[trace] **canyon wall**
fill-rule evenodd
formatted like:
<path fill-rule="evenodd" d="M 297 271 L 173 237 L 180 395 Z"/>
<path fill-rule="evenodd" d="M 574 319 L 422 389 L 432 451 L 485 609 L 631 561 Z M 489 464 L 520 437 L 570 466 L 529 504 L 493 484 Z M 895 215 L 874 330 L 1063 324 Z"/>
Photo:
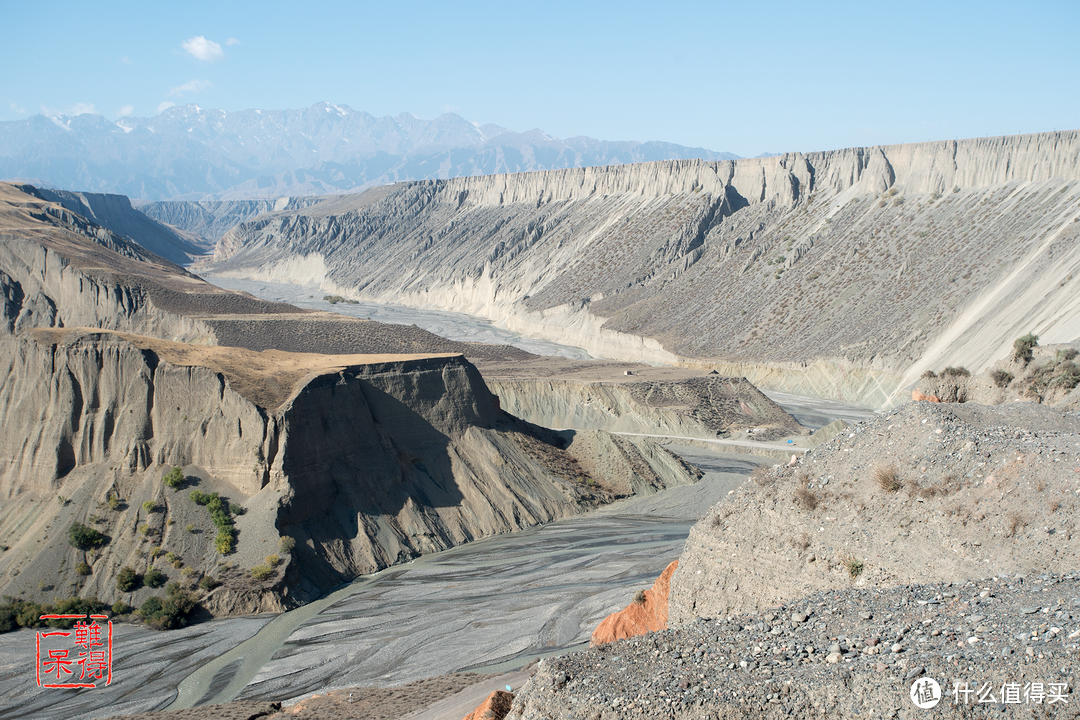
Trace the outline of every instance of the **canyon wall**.
<path fill-rule="evenodd" d="M 1080 133 L 1072 132 L 874 147 L 723 162 L 679 161 L 407 183 L 325 200 L 312 207 L 262 215 L 228 233 L 218 244 L 210 273 L 322 285 L 325 290 L 355 298 L 466 312 L 486 317 L 512 330 L 581 347 L 603 357 L 712 367 L 768 387 L 817 394 L 876 407 L 898 402 L 923 370 L 961 362 L 975 372 L 1003 355 L 1016 337 L 1032 330 L 1053 343 L 1080 337 L 1080 242 Z"/>

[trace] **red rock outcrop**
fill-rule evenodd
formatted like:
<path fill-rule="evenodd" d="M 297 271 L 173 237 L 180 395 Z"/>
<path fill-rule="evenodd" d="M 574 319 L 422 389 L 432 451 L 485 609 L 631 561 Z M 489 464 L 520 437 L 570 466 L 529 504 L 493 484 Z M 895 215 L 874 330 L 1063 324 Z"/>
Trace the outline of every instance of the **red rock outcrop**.
<path fill-rule="evenodd" d="M 669 587 L 671 578 L 678 564 L 677 560 L 670 563 L 650 589 L 645 591 L 643 600 L 639 602 L 635 601 L 624 609 L 610 615 L 602 621 L 594 631 L 591 640 L 593 646 L 660 630 L 667 629 Z"/>
<path fill-rule="evenodd" d="M 486 700 L 471 713 L 462 720 L 503 720 L 509 712 L 512 706 L 514 695 L 507 691 L 496 690 L 490 694 Z"/>
<path fill-rule="evenodd" d="M 918 387 L 912 391 L 912 401 L 925 401 L 933 403 L 939 403 L 942 401 L 935 395 L 930 395 L 923 393 Z"/>

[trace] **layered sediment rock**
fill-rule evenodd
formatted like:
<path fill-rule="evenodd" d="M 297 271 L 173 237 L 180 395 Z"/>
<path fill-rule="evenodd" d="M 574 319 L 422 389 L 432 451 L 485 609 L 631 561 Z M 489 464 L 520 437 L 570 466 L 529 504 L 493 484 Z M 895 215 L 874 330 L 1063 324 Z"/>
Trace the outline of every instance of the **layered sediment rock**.
<path fill-rule="evenodd" d="M 610 615 L 600 623 L 591 635 L 591 644 L 595 646 L 662 630 L 667 629 L 670 580 L 678 566 L 679 560 L 670 563 L 649 589 L 643 591 L 640 597 L 622 610 Z"/>
<path fill-rule="evenodd" d="M 1072 132 L 878 147 L 721 162 L 677 161 L 401 184 L 322 202 L 308 209 L 262 215 L 221 238 L 214 272 L 288 282 L 315 282 L 338 295 L 476 313 L 528 334 L 580 346 L 605 358 L 695 363 L 775 389 L 834 397 L 877 407 L 906 397 L 922 371 L 948 360 L 979 370 L 1007 352 L 1014 338 L 1031 330 L 1055 343 L 1080 336 L 1074 306 L 1080 274 L 1080 133 Z"/>

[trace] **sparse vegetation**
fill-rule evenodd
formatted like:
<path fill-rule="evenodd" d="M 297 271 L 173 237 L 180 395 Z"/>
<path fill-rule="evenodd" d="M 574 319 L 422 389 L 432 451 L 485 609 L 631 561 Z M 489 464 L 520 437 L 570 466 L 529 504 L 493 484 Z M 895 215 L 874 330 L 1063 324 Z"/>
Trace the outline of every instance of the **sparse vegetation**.
<path fill-rule="evenodd" d="M 849 575 L 853 579 L 858 577 L 864 572 L 864 563 L 860 560 L 853 556 L 848 556 L 843 559 L 843 564 Z"/>
<path fill-rule="evenodd" d="M 163 480 L 164 484 L 171 489 L 175 490 L 180 488 L 184 481 L 184 477 L 182 469 L 179 467 L 174 467 L 164 476 Z"/>
<path fill-rule="evenodd" d="M 194 598 L 185 591 L 181 589 L 178 583 L 170 583 L 166 598 L 163 600 L 157 596 L 153 596 L 147 599 L 138 611 L 143 620 L 151 627 L 161 630 L 183 627 L 186 623 L 188 616 L 195 606 Z"/>
<path fill-rule="evenodd" d="M 30 601 L 5 596 L 5 603 L 0 605 L 0 633 L 12 631 L 20 627 L 27 628 L 43 627 L 70 628 L 74 625 L 75 619 L 59 619 L 41 620 L 40 616 L 46 614 L 84 614 L 101 612 L 110 606 L 94 598 L 82 598 L 72 597 L 60 600 L 50 604 L 40 604 Z"/>
<path fill-rule="evenodd" d="M 71 546 L 81 550 L 88 550 L 102 546 L 107 543 L 107 538 L 102 534 L 96 530 L 76 521 L 70 527 L 68 531 L 68 541 Z"/>
<path fill-rule="evenodd" d="M 148 513 L 153 513 L 157 511 L 157 506 L 155 502 L 150 500 L 144 502 L 142 506 L 144 510 Z"/>
<path fill-rule="evenodd" d="M 902 483 L 898 471 L 895 466 L 879 466 L 874 469 L 872 473 L 872 477 L 875 483 L 883 490 L 890 493 L 895 493 L 901 489 Z"/>
<path fill-rule="evenodd" d="M 284 555 L 290 555 L 295 547 L 295 539 L 290 536 L 282 536 L 280 541 L 279 548 L 280 553 Z"/>
<path fill-rule="evenodd" d="M 1010 384 L 1015 377 L 1010 373 L 1001 369 L 990 372 L 991 379 L 998 388 L 1005 388 Z"/>
<path fill-rule="evenodd" d="M 1015 537 L 1020 530 L 1026 526 L 1027 522 L 1019 512 L 1013 511 L 1008 514 L 1006 518 L 1006 528 L 1005 537 L 1010 538 Z"/>
<path fill-rule="evenodd" d="M 220 581 L 206 574 L 199 582 L 199 587 L 205 591 L 209 591 L 221 585 Z"/>
<path fill-rule="evenodd" d="M 941 374 L 944 377 L 970 377 L 970 373 L 966 368 L 962 367 L 946 367 Z"/>
<path fill-rule="evenodd" d="M 640 605 L 644 605 L 646 598 L 645 590 L 640 589 L 635 592 L 633 599 L 633 603 Z"/>
<path fill-rule="evenodd" d="M 84 561 L 77 564 L 75 570 L 78 575 L 83 576 L 88 576 L 91 574 L 92 570 L 90 565 Z"/>
<path fill-rule="evenodd" d="M 1038 336 L 1032 333 L 1028 333 L 1014 341 L 1014 360 L 1018 362 L 1023 362 L 1026 366 L 1033 358 L 1033 348 L 1038 345 Z"/>
<path fill-rule="evenodd" d="M 273 569 L 265 565 L 258 565 L 251 568 L 250 573 L 253 579 L 260 582 L 267 580 L 273 575 L 274 571 Z"/>
<path fill-rule="evenodd" d="M 819 505 L 819 499 L 815 492 L 803 487 L 799 487 L 794 492 L 794 500 L 797 505 L 803 509 L 809 511 L 813 510 Z"/>
<path fill-rule="evenodd" d="M 152 568 L 146 572 L 143 578 L 143 582 L 147 587 L 154 588 L 160 587 L 162 585 L 167 581 L 167 576 L 156 568 Z"/>

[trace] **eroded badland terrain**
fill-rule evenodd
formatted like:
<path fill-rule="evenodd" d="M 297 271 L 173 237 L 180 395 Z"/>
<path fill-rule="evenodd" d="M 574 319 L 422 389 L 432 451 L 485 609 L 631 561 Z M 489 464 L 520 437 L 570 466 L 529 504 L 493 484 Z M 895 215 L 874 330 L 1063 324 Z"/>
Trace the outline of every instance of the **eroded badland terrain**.
<path fill-rule="evenodd" d="M 3 379 L 0 383 L 0 591 L 19 609 L 72 597 L 127 611 L 158 597 L 169 611 L 142 615 L 157 626 L 295 608 L 356 577 L 473 540 L 576 516 L 623 498 L 679 491 L 703 476 L 671 446 L 753 452 L 764 465 L 693 526 L 678 562 L 599 631 L 590 650 L 543 660 L 513 697 L 494 696 L 473 717 L 572 718 L 916 717 L 908 689 L 921 678 L 935 678 L 947 692 L 935 716 L 1078 717 L 1075 682 L 1080 632 L 1077 513 L 1080 496 L 1080 132 L 1064 132 L 714 162 L 682 161 L 410 183 L 271 207 L 155 208 L 156 222 L 113 197 L 0 184 Z M 180 266 L 195 257 L 194 273 L 307 284 L 348 299 L 472 313 L 518 332 L 584 348 L 605 361 L 540 357 L 509 346 L 456 342 L 422 330 L 299 308 L 217 288 Z M 338 690 L 280 708 L 280 697 L 160 713 L 152 717 L 459 717 L 479 704 L 467 675 L 399 687 Z M 840 400 L 879 412 L 863 423 L 833 423 L 814 434 L 761 390 Z M 1043 686 L 1045 701 L 954 703 L 953 683 Z M 4 695 L 5 718 L 34 693 Z M 106 718 L 107 706 L 79 716 Z"/>

